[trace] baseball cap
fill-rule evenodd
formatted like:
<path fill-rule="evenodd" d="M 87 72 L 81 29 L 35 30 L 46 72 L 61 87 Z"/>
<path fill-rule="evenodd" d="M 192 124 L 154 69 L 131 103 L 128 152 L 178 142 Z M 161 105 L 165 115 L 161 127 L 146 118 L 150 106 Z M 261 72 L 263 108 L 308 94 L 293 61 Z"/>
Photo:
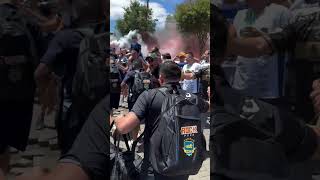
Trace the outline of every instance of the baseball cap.
<path fill-rule="evenodd" d="M 181 52 L 176 56 L 179 57 L 183 57 L 183 58 L 187 57 L 187 54 L 183 52 Z"/>

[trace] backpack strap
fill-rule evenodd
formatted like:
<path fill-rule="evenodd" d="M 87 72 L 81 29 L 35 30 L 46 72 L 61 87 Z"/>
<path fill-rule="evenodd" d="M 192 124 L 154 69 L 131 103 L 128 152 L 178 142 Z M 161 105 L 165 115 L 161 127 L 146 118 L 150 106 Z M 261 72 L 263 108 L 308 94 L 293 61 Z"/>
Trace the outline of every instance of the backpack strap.
<path fill-rule="evenodd" d="M 90 45 L 91 51 L 96 53 L 99 54 L 106 54 L 107 45 L 106 44 L 103 39 L 106 34 L 106 33 L 102 34 L 94 34 L 91 36 L 89 41 Z"/>
<path fill-rule="evenodd" d="M 90 49 L 92 52 L 101 53 L 105 52 L 105 46 L 104 48 L 103 44 L 102 42 L 101 44 L 99 39 L 103 38 L 107 33 L 98 34 L 98 35 L 95 34 L 95 30 L 91 28 L 79 28 L 74 31 L 80 33 L 85 39 L 87 36 Z"/>
<path fill-rule="evenodd" d="M 134 152 L 138 142 L 144 137 L 145 133 L 146 130 L 144 130 L 142 134 L 138 137 L 136 141 L 133 142 L 132 146 L 131 151 Z M 152 100 L 148 102 L 150 102 L 148 106 L 148 109 L 150 109 L 150 107 L 155 98 L 157 94 L 157 92 L 155 92 L 151 99 Z"/>
<path fill-rule="evenodd" d="M 153 128 L 152 135 L 157 128 L 158 128 L 159 122 L 160 121 L 162 116 L 172 108 L 180 103 L 186 99 L 183 99 L 181 100 L 167 108 L 165 111 L 161 112 L 161 113 L 157 118 L 153 125 L 154 129 Z M 164 87 L 156 89 L 156 90 L 166 96 L 171 95 L 167 90 L 164 90 L 167 88 L 163 88 Z"/>

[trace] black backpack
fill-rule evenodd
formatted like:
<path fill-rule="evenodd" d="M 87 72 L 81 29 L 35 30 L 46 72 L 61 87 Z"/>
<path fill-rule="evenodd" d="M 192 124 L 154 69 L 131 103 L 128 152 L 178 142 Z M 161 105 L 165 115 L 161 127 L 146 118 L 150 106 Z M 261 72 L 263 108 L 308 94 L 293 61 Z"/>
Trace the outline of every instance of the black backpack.
<path fill-rule="evenodd" d="M 73 97 L 78 97 L 84 98 L 90 101 L 99 101 L 107 94 L 108 90 L 107 88 L 109 83 L 109 68 L 108 62 L 106 62 L 107 57 L 108 43 L 109 33 L 95 34 L 90 34 L 90 31 L 79 31 L 86 37 L 81 41 L 80 47 L 77 67 L 73 82 L 72 93 Z"/>
<path fill-rule="evenodd" d="M 30 32 L 27 28 L 27 23 L 25 22 L 25 18 L 21 15 L 19 11 L 10 5 L 6 4 L 0 6 L 0 83 L 0 101 L 16 101 L 33 100 L 34 92 L 34 86 L 33 73 L 38 60 L 35 48 L 34 40 Z"/>
<path fill-rule="evenodd" d="M 130 89 L 130 94 L 131 94 L 129 98 L 130 102 L 135 102 L 143 91 L 151 89 L 153 88 L 152 80 L 152 76 L 150 73 L 142 71 L 135 71 L 134 78 L 134 83 L 133 83 L 131 88 Z"/>
<path fill-rule="evenodd" d="M 198 173 L 199 169 L 200 169 L 205 158 L 206 150 L 206 143 L 202 132 L 200 116 L 201 111 L 198 105 L 199 100 L 197 96 L 187 93 L 180 89 L 175 92 L 168 92 L 166 88 L 159 88 L 158 91 L 166 96 L 162 105 L 161 114 L 155 122 L 153 131 L 150 140 L 150 159 L 152 166 L 156 172 L 165 176 L 193 175 Z"/>

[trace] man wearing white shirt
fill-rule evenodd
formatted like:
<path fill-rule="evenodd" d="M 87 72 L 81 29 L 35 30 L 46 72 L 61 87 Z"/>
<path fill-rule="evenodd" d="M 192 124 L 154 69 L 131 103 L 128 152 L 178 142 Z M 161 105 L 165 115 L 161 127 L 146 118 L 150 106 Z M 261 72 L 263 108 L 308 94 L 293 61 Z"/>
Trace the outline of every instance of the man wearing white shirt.
<path fill-rule="evenodd" d="M 247 58 L 238 56 L 236 63 L 236 69 L 232 86 L 236 89 L 247 95 L 270 100 L 272 101 L 281 97 L 283 89 L 284 69 L 285 65 L 282 60 L 280 60 L 278 55 L 276 54 L 271 56 L 263 56 L 256 58 Z M 261 31 L 265 33 L 277 32 L 282 28 L 289 23 L 290 13 L 286 7 L 274 4 L 269 4 L 269 0 L 263 0 L 259 1 L 255 0 L 247 0 L 248 6 L 250 8 L 238 12 L 234 20 L 234 25 L 236 29 L 238 37 L 251 37 L 260 36 L 254 32 Z"/>
<path fill-rule="evenodd" d="M 199 82 L 195 74 L 196 73 L 201 69 L 201 65 L 198 63 L 196 63 L 194 57 L 193 59 L 193 54 L 192 52 L 188 52 L 186 60 L 187 64 L 185 65 L 184 66 L 182 70 L 182 76 L 183 84 L 182 89 L 188 92 L 195 94 L 199 93 Z"/>

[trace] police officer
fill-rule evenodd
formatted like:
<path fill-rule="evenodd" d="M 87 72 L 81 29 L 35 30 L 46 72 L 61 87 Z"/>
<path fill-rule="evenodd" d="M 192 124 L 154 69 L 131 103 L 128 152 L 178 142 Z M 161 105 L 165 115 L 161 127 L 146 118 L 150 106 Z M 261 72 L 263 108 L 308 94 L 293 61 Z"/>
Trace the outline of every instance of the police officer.
<path fill-rule="evenodd" d="M 8 151 L 9 146 L 24 152 L 27 145 L 32 118 L 33 112 L 33 108 L 35 84 L 33 80 L 33 75 L 35 67 L 38 63 L 38 52 L 37 54 L 35 45 L 38 39 L 39 29 L 23 15 L 19 8 L 20 0 L 0 0 L 0 7 L 1 30 L 0 35 L 0 116 L 1 121 L 0 130 L 0 169 L 6 174 L 9 169 L 10 155 Z M 16 28 L 17 24 L 20 28 Z"/>
<path fill-rule="evenodd" d="M 71 117 L 70 117 L 68 122 L 64 121 L 62 122 L 63 103 L 64 97 L 63 89 L 65 88 L 67 92 L 66 96 L 71 98 L 72 87 L 72 83 L 76 68 L 80 45 L 81 40 L 85 37 L 84 29 L 98 30 L 105 22 L 106 2 L 105 0 L 86 1 L 80 0 L 73 0 L 69 1 L 65 0 L 66 6 L 62 14 L 64 25 L 64 29 L 56 33 L 55 37 L 51 41 L 46 52 L 42 57 L 35 73 L 35 79 L 40 90 L 43 89 L 47 86 L 49 75 L 53 72 L 62 78 L 62 85 L 60 96 L 60 104 L 57 123 L 58 135 L 58 140 L 63 153 L 67 152 L 71 146 L 77 134 L 80 130 L 83 124 L 92 108 L 90 103 L 86 103 L 90 107 L 83 109 L 81 109 L 86 104 L 80 105 L 80 103 L 74 102 L 71 106 L 80 108 L 81 110 L 78 109 L 76 113 L 74 112 L 76 124 L 74 125 L 74 123 L 69 125 Z M 71 125 L 75 126 L 73 131 L 69 130 Z"/>

